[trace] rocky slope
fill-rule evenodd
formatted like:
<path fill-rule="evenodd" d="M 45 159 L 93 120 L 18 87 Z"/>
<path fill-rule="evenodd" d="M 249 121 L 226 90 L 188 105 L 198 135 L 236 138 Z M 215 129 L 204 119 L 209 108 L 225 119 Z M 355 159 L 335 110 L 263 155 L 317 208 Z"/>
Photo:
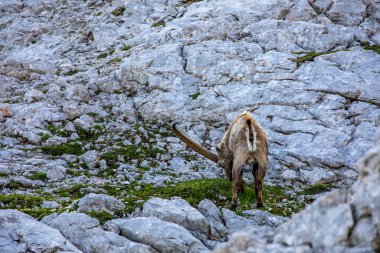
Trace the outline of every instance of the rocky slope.
<path fill-rule="evenodd" d="M 242 230 L 237 224 L 251 224 L 257 214 L 252 208 L 252 196 L 249 191 L 242 197 L 238 213 L 245 214 L 243 218 L 224 208 L 220 217 L 202 212 L 203 222 L 218 221 L 214 228 L 221 238 L 200 228 L 195 229 L 162 216 L 157 205 L 147 213 L 137 208 L 152 195 L 168 199 L 176 195 L 186 199 L 193 208 L 204 198 L 211 198 L 218 206 L 227 207 L 230 185 L 222 180 L 223 174 L 219 168 L 185 148 L 171 133 L 170 124 L 175 122 L 193 138 L 212 150 L 222 137 L 226 126 L 237 113 L 256 108 L 254 115 L 267 131 L 270 143 L 270 169 L 266 178 L 266 210 L 276 214 L 290 215 L 331 187 L 351 186 L 359 175 L 356 162 L 372 145 L 374 134 L 380 123 L 380 24 L 380 4 L 374 0 L 351 1 L 337 0 L 285 0 L 189 1 L 163 0 L 153 1 L 89 0 L 85 1 L 13 0 L 0 3 L 0 209 L 18 209 L 44 221 L 49 227 L 41 225 L 41 235 L 57 228 L 63 235 L 42 247 L 60 251 L 81 250 L 88 253 L 86 234 L 71 237 L 71 231 L 94 228 L 89 234 L 105 238 L 116 250 L 163 250 L 153 242 L 143 242 L 139 235 L 127 230 L 127 223 L 146 224 L 143 233 L 153 233 L 148 224 L 165 224 L 187 235 L 180 244 L 194 246 L 194 251 L 212 248 L 225 239 L 222 225 L 230 233 Z M 37 250 L 31 228 L 40 223 L 16 211 L 2 211 L 2 219 L 12 220 L 4 233 L 11 231 L 24 223 L 31 224 L 20 229 L 24 237 L 32 239 L 16 245 L 18 252 Z M 116 218 L 124 219 L 133 212 L 135 221 L 117 220 L 102 229 L 95 217 L 102 222 Z M 268 240 L 274 235 L 271 229 L 263 228 L 263 233 Z M 272 220 L 265 212 L 259 226 Z M 247 183 L 251 182 L 252 174 L 247 170 L 244 176 Z M 67 227 L 63 220 L 72 221 L 74 228 Z M 18 239 L 10 232 L 9 242 Z M 73 210 L 88 213 L 76 215 Z M 228 229 L 228 223 L 237 225 Z M 105 243 L 100 243 L 91 247 L 99 247 Z M 175 217 L 178 207 L 173 207 Z M 114 202 L 113 196 L 122 201 Z M 345 224 L 346 229 L 354 226 Z"/>

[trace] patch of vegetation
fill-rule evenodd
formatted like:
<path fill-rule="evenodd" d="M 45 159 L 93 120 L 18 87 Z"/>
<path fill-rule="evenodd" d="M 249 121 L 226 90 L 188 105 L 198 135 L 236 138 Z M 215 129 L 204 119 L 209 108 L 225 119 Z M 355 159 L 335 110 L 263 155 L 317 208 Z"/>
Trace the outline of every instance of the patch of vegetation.
<path fill-rule="evenodd" d="M 183 0 L 179 2 L 182 2 L 180 3 L 186 4 L 190 4 L 202 1 L 203 0 Z"/>
<path fill-rule="evenodd" d="M 7 173 L 1 172 L 0 173 L 0 177 L 4 177 L 8 175 Z"/>
<path fill-rule="evenodd" d="M 84 196 L 85 194 L 80 191 L 82 190 L 80 189 L 88 187 L 85 185 L 80 184 L 72 186 L 68 187 L 65 187 L 53 190 L 53 193 L 61 197 L 69 197 L 74 199 L 78 199 Z"/>
<path fill-rule="evenodd" d="M 8 188 L 10 189 L 13 190 L 19 189 L 25 187 L 22 185 L 23 184 L 14 180 L 12 180 L 3 187 Z"/>
<path fill-rule="evenodd" d="M 30 150 L 34 151 L 37 150 L 41 150 L 43 153 L 55 156 L 60 156 L 64 154 L 68 154 L 79 155 L 83 154 L 84 152 L 82 148 L 82 145 L 76 142 L 70 142 L 72 141 L 57 145 L 49 146 L 45 146 L 37 147 Z"/>
<path fill-rule="evenodd" d="M 117 218 L 117 217 L 105 211 L 93 211 L 91 212 L 87 212 L 86 214 L 98 220 L 101 224 L 102 226 L 106 221 Z"/>
<path fill-rule="evenodd" d="M 54 209 L 36 208 L 20 208 L 22 209 L 18 209 L 18 210 L 31 216 L 38 220 L 40 220 L 46 216 L 47 216 L 53 213 L 61 213 L 65 211 L 62 209 Z"/>
<path fill-rule="evenodd" d="M 325 52 L 307 52 L 303 53 L 306 55 L 302 56 L 301 56 L 295 59 L 290 59 L 298 64 L 296 65 L 299 66 L 304 63 L 309 61 L 313 61 L 314 59 L 315 58 L 319 56 L 329 54 L 335 53 L 338 51 L 327 51 Z M 301 52 L 297 52 L 294 54 L 302 54 Z"/>
<path fill-rule="evenodd" d="M 103 13 L 101 11 L 94 14 L 95 16 L 99 16 Z"/>
<path fill-rule="evenodd" d="M 32 180 L 36 180 L 47 181 L 48 179 L 47 175 L 45 174 L 47 173 L 41 172 L 37 172 L 33 173 L 31 176 L 27 177 Z"/>
<path fill-rule="evenodd" d="M 380 54 L 380 45 L 371 45 L 367 42 L 363 42 L 360 44 L 363 49 L 367 50 L 371 50 L 377 53 L 378 54 Z"/>
<path fill-rule="evenodd" d="M 133 185 L 129 187 L 126 194 L 122 197 L 126 205 L 126 213 L 132 212 L 135 208 L 140 206 L 151 197 L 169 198 L 174 196 L 178 196 L 188 201 L 192 206 L 196 207 L 200 201 L 206 198 L 211 200 L 219 206 L 229 208 L 231 199 L 232 184 L 229 180 L 217 178 L 219 179 L 210 179 L 192 180 L 179 183 L 173 186 L 169 186 L 165 188 L 153 188 L 152 185 L 141 185 L 139 190 L 135 190 Z M 267 210 L 273 214 L 289 216 L 303 208 L 304 207 L 293 200 L 289 200 L 289 196 L 285 194 L 285 189 L 278 186 L 266 186 L 265 185 L 263 195 L 265 207 L 261 210 Z M 245 191 L 243 194 L 239 194 L 239 204 L 236 210 L 237 214 L 243 211 L 255 208 L 256 196 L 252 185 L 245 187 Z"/>
<path fill-rule="evenodd" d="M 37 206 L 37 207 L 41 205 L 43 201 L 43 198 L 38 196 L 33 196 L 18 194 L 9 194 L 5 195 L 0 195 L 0 202 L 2 202 L 6 208 L 13 209 L 17 209 L 21 207 L 26 208 L 33 208 Z"/>
<path fill-rule="evenodd" d="M 117 8 L 111 12 L 114 16 L 119 16 L 123 15 L 124 11 L 125 11 L 125 7 L 123 6 L 121 6 Z"/>
<path fill-rule="evenodd" d="M 112 50 L 110 52 L 106 52 L 102 53 L 97 56 L 97 59 L 102 59 L 107 57 L 111 55 L 116 51 Z"/>
<path fill-rule="evenodd" d="M 193 100 L 197 99 L 201 94 L 202 93 L 198 92 L 189 96 L 189 97 Z"/>
<path fill-rule="evenodd" d="M 120 58 L 115 58 L 110 60 L 107 62 L 111 64 L 112 63 L 119 63 L 123 60 Z"/>
<path fill-rule="evenodd" d="M 124 45 L 121 49 L 121 51 L 127 51 L 131 49 L 132 47 L 129 45 Z"/>
<path fill-rule="evenodd" d="M 40 133 L 37 135 L 41 136 L 40 143 L 44 142 L 51 137 L 51 135 L 43 133 Z"/>
<path fill-rule="evenodd" d="M 163 20 L 159 20 L 161 21 L 158 21 L 152 24 L 152 27 L 161 27 L 159 26 L 165 27 L 166 24 L 165 23 Z"/>
<path fill-rule="evenodd" d="M 123 157 L 125 161 L 129 161 L 134 159 L 155 158 L 157 154 L 161 154 L 165 153 L 165 151 L 156 147 L 152 147 L 154 146 L 150 145 L 147 147 L 143 146 L 131 145 L 125 145 L 127 146 L 122 146 L 118 148 L 116 148 L 109 152 L 105 153 L 101 155 L 101 159 L 107 160 L 106 161 L 108 166 L 113 167 L 115 167 L 116 162 L 118 161 L 118 157 L 121 156 Z"/>
<path fill-rule="evenodd" d="M 65 73 L 66 76 L 72 76 L 78 73 L 80 71 L 76 69 L 72 69 Z"/>
<path fill-rule="evenodd" d="M 53 135 L 57 135 L 63 137 L 68 137 L 69 135 L 69 133 L 63 129 L 65 127 L 61 126 L 58 126 L 51 124 L 50 123 L 47 127 L 47 128 Z"/>
<path fill-rule="evenodd" d="M 331 190 L 331 186 L 324 184 L 315 184 L 313 185 L 312 185 L 302 191 L 297 194 L 302 195 L 313 195 L 321 193 L 330 191 Z"/>

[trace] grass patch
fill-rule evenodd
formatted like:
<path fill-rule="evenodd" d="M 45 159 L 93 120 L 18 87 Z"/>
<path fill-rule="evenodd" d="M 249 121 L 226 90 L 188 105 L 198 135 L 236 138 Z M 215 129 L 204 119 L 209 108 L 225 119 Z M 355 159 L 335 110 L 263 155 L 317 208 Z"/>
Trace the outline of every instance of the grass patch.
<path fill-rule="evenodd" d="M 17 209 L 21 207 L 26 208 L 33 208 L 42 204 L 43 200 L 43 198 L 38 196 L 33 196 L 18 194 L 9 194 L 5 195 L 0 195 L 0 202 L 2 202 L 6 208 L 13 209 Z"/>
<path fill-rule="evenodd" d="M 196 93 L 188 96 L 192 99 L 193 100 L 194 100 L 198 98 L 201 94 L 202 93 L 198 92 Z"/>
<path fill-rule="evenodd" d="M 115 16 L 119 16 L 123 15 L 124 11 L 125 11 L 125 7 L 123 6 L 121 6 L 117 8 L 110 13 L 113 13 L 111 14 Z"/>
<path fill-rule="evenodd" d="M 84 196 L 86 194 L 81 193 L 81 189 L 88 187 L 85 185 L 79 184 L 77 185 L 72 186 L 68 187 L 64 187 L 59 189 L 52 190 L 54 191 L 52 192 L 61 197 L 69 197 L 74 199 L 78 199 Z"/>
<path fill-rule="evenodd" d="M 111 55 L 116 51 L 112 50 L 110 52 L 106 52 L 102 53 L 97 56 L 97 59 L 102 59 L 108 57 L 110 55 Z"/>
<path fill-rule="evenodd" d="M 331 186 L 324 184 L 315 184 L 313 185 L 312 185 L 302 191 L 297 194 L 302 195 L 313 195 L 321 193 L 330 191 L 331 190 Z"/>
<path fill-rule="evenodd" d="M 76 69 L 72 69 L 65 73 L 66 76 L 72 76 L 78 73 L 80 71 Z"/>
<path fill-rule="evenodd" d="M 165 188 L 153 188 L 152 185 L 141 185 L 141 189 L 135 190 L 133 186 L 129 187 L 126 194 L 123 199 L 126 204 L 126 213 L 132 212 L 135 208 L 140 206 L 151 197 L 169 198 L 174 196 L 178 196 L 188 201 L 192 206 L 197 207 L 200 201 L 206 198 L 212 200 L 217 206 L 229 208 L 231 199 L 232 184 L 229 180 L 217 178 L 219 179 L 210 179 L 192 180 L 179 183 L 174 186 L 169 186 Z M 283 202 L 284 199 L 288 201 L 289 197 L 285 193 L 285 189 L 277 186 L 265 186 L 263 195 L 265 207 L 261 210 L 267 210 L 273 214 L 289 216 L 303 208 L 303 206 L 294 201 Z M 255 208 L 256 196 L 252 185 L 250 185 L 245 187 L 245 194 L 239 194 L 239 204 L 236 211 L 239 215 L 242 211 Z M 281 202 L 281 206 L 277 204 Z"/>
<path fill-rule="evenodd" d="M 118 161 L 118 156 L 122 156 L 126 162 L 131 160 L 136 159 L 155 158 L 157 154 L 161 154 L 165 153 L 165 151 L 156 147 L 152 147 L 154 146 L 150 145 L 147 147 L 143 146 L 131 145 L 125 145 L 127 146 L 122 146 L 111 151 L 103 154 L 101 155 L 101 159 L 107 160 L 106 161 L 108 166 L 113 167 L 115 167 L 116 162 Z"/>
<path fill-rule="evenodd" d="M 161 21 L 158 21 L 152 24 L 152 27 L 165 27 L 166 24 L 165 23 L 163 20 L 159 20 Z"/>
<path fill-rule="evenodd" d="M 33 173 L 31 176 L 27 177 L 32 180 L 36 180 L 47 181 L 48 179 L 47 175 L 45 174 L 47 173 L 41 172 L 37 172 Z"/>
<path fill-rule="evenodd" d="M 111 64 L 112 63 L 119 63 L 123 60 L 120 58 L 115 58 L 110 60 L 107 62 Z"/>
<path fill-rule="evenodd" d="M 129 45 L 124 45 L 121 49 L 121 51 L 127 51 L 131 49 L 132 47 Z"/>
<path fill-rule="evenodd" d="M 87 212 L 86 214 L 98 220 L 102 226 L 106 221 L 113 219 L 117 218 L 117 217 L 105 211 L 93 211 L 91 212 Z"/>
<path fill-rule="evenodd" d="M 52 124 L 49 124 L 47 127 L 47 128 L 53 135 L 57 135 L 63 137 L 68 137 L 69 135 L 69 133 L 63 129 L 63 126 L 56 126 Z"/>
<path fill-rule="evenodd" d="M 0 177 L 4 177 L 8 175 L 7 173 L 1 172 L 0 173 Z"/>
<path fill-rule="evenodd" d="M 322 55 L 331 54 L 336 52 L 338 51 L 328 51 L 324 52 L 306 52 L 304 56 L 301 56 L 295 59 L 290 59 L 298 64 L 296 65 L 299 66 L 304 63 L 307 62 L 313 61 L 314 59 L 315 58 Z M 295 54 L 301 54 L 300 52 L 296 52 Z"/>
<path fill-rule="evenodd" d="M 376 52 L 378 54 L 380 54 L 380 45 L 371 45 L 367 42 L 363 42 L 360 44 L 362 48 L 366 50 L 370 50 Z"/>
<path fill-rule="evenodd" d="M 48 154 L 54 156 L 60 156 L 64 154 L 80 155 L 84 153 L 83 148 L 82 150 L 82 145 L 76 142 L 66 142 L 66 143 L 58 145 L 49 146 L 45 146 L 37 147 L 30 150 L 34 151 L 37 150 L 41 150 L 43 153 Z"/>

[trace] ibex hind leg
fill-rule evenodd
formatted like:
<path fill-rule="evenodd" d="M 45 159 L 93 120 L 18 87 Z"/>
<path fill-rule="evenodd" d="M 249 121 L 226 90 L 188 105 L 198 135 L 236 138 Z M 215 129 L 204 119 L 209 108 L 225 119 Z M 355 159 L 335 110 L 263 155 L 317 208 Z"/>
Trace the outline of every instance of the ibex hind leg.
<path fill-rule="evenodd" d="M 253 170 L 254 177 L 255 181 L 255 191 L 257 199 L 257 208 L 259 208 L 263 206 L 263 180 L 265 175 L 266 169 L 265 167 L 260 165 L 261 164 L 257 164 L 258 168 L 255 170 Z"/>
<path fill-rule="evenodd" d="M 247 155 L 243 154 L 241 155 L 235 158 L 235 159 L 233 163 L 232 174 L 233 181 L 232 198 L 231 209 L 237 208 L 238 192 L 241 187 L 242 181 L 242 165 L 247 161 L 248 157 Z"/>

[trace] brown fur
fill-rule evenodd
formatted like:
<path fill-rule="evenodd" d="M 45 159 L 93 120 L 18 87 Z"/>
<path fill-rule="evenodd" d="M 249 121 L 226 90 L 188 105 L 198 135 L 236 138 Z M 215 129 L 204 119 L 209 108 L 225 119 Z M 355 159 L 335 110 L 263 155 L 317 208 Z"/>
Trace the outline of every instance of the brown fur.
<path fill-rule="evenodd" d="M 262 202 L 263 180 L 268 167 L 268 141 L 264 130 L 260 125 L 248 112 L 244 112 L 235 118 L 229 126 L 222 140 L 219 145 L 218 152 L 218 164 L 223 167 L 229 179 L 233 181 L 232 207 L 237 207 L 238 191 L 244 191 L 244 187 L 242 177 L 242 166 L 248 162 L 254 162 L 252 171 L 255 181 L 255 190 L 257 197 L 257 206 L 262 207 Z M 249 130 L 249 125 L 253 134 L 256 135 L 253 139 L 256 145 L 256 149 L 252 151 L 248 149 L 248 141 L 245 133 Z M 246 122 L 250 120 L 250 124 Z"/>

